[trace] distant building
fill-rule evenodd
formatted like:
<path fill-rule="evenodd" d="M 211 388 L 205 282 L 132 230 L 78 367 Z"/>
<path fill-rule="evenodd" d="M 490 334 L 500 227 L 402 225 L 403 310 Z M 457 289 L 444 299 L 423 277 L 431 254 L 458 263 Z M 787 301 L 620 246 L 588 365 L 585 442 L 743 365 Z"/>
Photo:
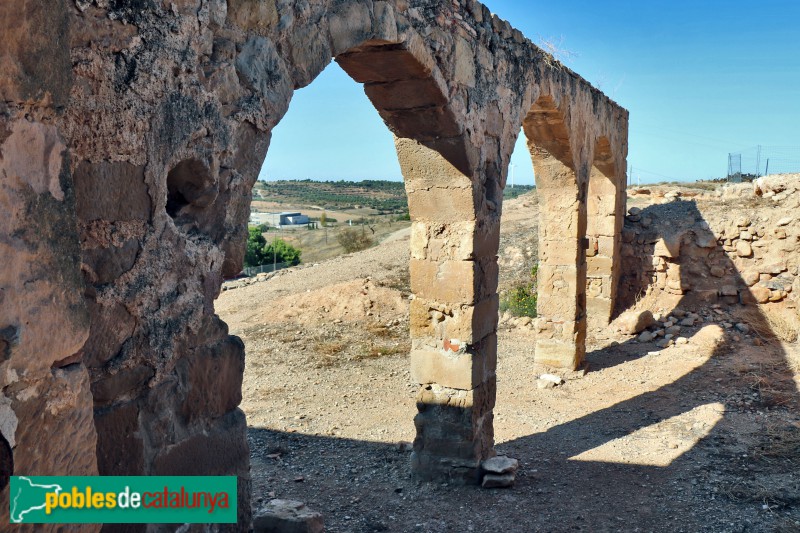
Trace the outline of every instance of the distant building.
<path fill-rule="evenodd" d="M 298 212 L 284 212 L 280 213 L 252 213 L 250 219 L 250 223 L 255 225 L 266 224 L 271 227 L 280 228 L 289 228 L 299 226 L 305 226 L 311 222 L 309 217 Z"/>

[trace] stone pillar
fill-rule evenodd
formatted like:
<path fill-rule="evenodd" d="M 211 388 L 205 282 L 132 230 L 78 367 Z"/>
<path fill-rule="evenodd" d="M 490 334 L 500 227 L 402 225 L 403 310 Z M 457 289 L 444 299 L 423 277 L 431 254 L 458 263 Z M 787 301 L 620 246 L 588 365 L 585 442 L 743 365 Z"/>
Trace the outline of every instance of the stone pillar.
<path fill-rule="evenodd" d="M 613 310 L 616 287 L 617 270 L 614 264 L 619 248 L 619 239 L 617 205 L 617 188 L 614 182 L 594 167 L 591 173 L 588 187 L 587 206 L 587 237 L 588 241 L 587 256 L 587 315 L 589 326 L 595 328 L 603 328 L 609 324 Z"/>
<path fill-rule="evenodd" d="M 577 369 L 583 361 L 585 354 L 586 320 L 586 208 L 585 195 L 581 193 L 576 174 L 573 169 L 544 150 L 532 149 L 540 207 L 539 236 L 538 300 L 537 337 L 535 352 L 535 362 L 563 368 Z"/>
<path fill-rule="evenodd" d="M 411 303 L 412 375 L 421 386 L 417 399 L 418 413 L 415 418 L 417 432 L 412 459 L 412 469 L 417 477 L 424 480 L 446 480 L 458 483 L 478 483 L 480 462 L 493 454 L 493 412 L 496 388 L 497 264 L 496 257 L 499 241 L 499 212 L 485 208 L 495 204 L 486 200 L 480 182 L 464 175 L 437 152 L 409 139 L 397 139 L 396 145 L 409 199 L 410 214 L 413 221 L 411 243 L 411 284 L 415 297 Z"/>

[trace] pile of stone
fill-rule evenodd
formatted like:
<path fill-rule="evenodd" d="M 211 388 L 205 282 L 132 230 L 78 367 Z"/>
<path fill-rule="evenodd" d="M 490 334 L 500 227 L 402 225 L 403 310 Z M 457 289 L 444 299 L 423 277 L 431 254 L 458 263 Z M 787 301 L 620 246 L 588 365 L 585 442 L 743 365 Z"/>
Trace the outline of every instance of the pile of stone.
<path fill-rule="evenodd" d="M 308 508 L 303 502 L 279 499 L 272 499 L 261 509 L 256 511 L 253 521 L 253 533 L 322 533 L 324 529 L 323 518 L 321 514 Z"/>
<path fill-rule="evenodd" d="M 509 329 L 520 329 L 534 331 L 534 327 L 533 318 L 525 316 L 519 317 L 513 316 L 510 312 L 506 311 L 501 314 L 499 320 L 499 327 L 503 327 Z"/>
<path fill-rule="evenodd" d="M 644 343 L 654 343 L 657 348 L 661 349 L 688 344 L 700 328 L 710 325 L 719 326 L 728 336 L 735 343 L 749 338 L 754 344 L 762 344 L 749 324 L 737 321 L 719 304 L 715 304 L 709 307 L 702 308 L 695 312 L 677 308 L 668 313 L 662 314 L 658 313 L 654 314 L 649 310 L 641 311 L 629 311 L 622 314 L 614 321 L 613 326 L 619 333 L 629 336 L 632 342 Z"/>
<path fill-rule="evenodd" d="M 310 265 L 298 265 L 290 268 L 267 273 L 259 273 L 254 276 L 246 277 L 241 278 L 224 282 L 221 291 L 232 290 L 267 281 L 275 277 L 290 273 L 304 268 L 316 266 L 319 264 L 315 263 Z"/>

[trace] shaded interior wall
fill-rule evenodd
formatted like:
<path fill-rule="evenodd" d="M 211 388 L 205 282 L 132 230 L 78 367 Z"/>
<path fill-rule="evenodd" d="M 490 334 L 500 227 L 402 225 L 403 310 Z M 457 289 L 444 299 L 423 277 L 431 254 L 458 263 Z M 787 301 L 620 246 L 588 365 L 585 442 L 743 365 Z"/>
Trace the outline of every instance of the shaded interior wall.
<path fill-rule="evenodd" d="M 416 251 L 412 283 L 422 302 L 413 334 L 419 370 L 420 394 L 416 455 L 423 478 L 476 480 L 478 462 L 493 453 L 493 428 L 498 228 L 509 158 L 523 120 L 538 97 L 547 94 L 564 118 L 564 135 L 573 153 L 572 167 L 585 184 L 595 138 L 605 134 L 618 163 L 627 149 L 627 113 L 566 68 L 552 63 L 519 32 L 474 1 L 432 4 L 400 1 L 312 2 L 217 0 L 115 2 L 58 0 L 58 4 L 13 0 L 0 7 L 3 29 L 0 122 L 1 168 L 0 201 L 12 216 L 3 219 L 0 330 L 2 434 L 11 447 L 15 470 L 37 473 L 164 474 L 236 474 L 239 480 L 240 529 L 249 523 L 249 467 L 245 419 L 239 408 L 244 348 L 213 311 L 221 280 L 241 269 L 252 186 L 269 145 L 271 130 L 286 112 L 293 90 L 311 82 L 334 57 L 364 88 L 397 140 L 413 213 Z M 39 435 L 53 426 L 72 428 L 73 434 L 42 442 Z M 455 367 L 441 366 L 442 355 L 457 354 Z M 585 189 L 570 198 L 582 206 Z"/>

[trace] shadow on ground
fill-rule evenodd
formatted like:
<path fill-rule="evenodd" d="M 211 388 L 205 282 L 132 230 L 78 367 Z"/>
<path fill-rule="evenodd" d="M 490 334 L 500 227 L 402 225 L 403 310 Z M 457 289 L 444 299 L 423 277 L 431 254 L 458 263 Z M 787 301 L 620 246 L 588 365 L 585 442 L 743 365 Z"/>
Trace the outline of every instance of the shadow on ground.
<path fill-rule="evenodd" d="M 760 347 L 738 344 L 729 333 L 721 337 L 710 358 L 698 355 L 697 368 L 668 385 L 540 432 L 496 445 L 498 451 L 520 459 L 522 465 L 514 490 L 490 490 L 434 484 L 419 484 L 411 480 L 408 449 L 387 444 L 286 433 L 254 427 L 250 432 L 255 507 L 273 497 L 300 499 L 324 514 L 328 531 L 352 532 L 575 531 L 707 531 L 712 532 L 800 531 L 800 478 L 796 474 L 800 458 L 800 435 L 794 414 L 799 401 L 793 373 L 780 342 L 769 342 Z M 632 438 L 656 424 L 672 424 L 691 444 L 664 442 L 664 457 L 648 458 L 649 464 L 636 464 L 627 457 L 622 437 Z M 664 364 L 672 349 L 650 355 L 653 345 L 628 343 L 590 353 L 587 358 L 593 369 L 609 369 L 643 356 L 653 365 Z M 696 409 L 713 410 L 716 422 L 705 428 L 679 417 Z M 619 461 L 592 461 L 591 451 L 606 445 Z M 691 331 L 695 338 L 685 349 L 689 349 L 710 331 L 699 326 Z M 677 306 L 690 311 L 696 305 L 682 301 Z M 659 206 L 650 206 L 651 214 L 658 216 Z M 689 205 L 695 216 L 701 216 L 695 205 Z"/>

